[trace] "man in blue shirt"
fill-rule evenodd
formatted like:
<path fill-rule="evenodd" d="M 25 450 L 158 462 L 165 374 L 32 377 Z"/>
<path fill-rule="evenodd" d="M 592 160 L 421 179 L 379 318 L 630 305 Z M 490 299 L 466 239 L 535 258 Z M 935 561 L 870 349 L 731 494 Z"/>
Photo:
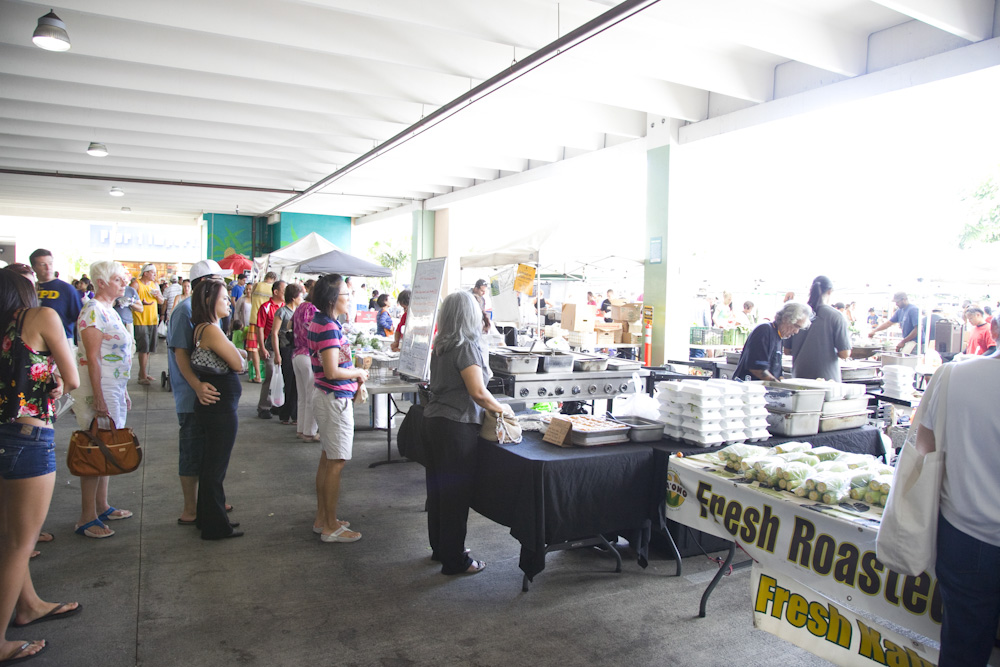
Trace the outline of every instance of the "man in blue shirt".
<path fill-rule="evenodd" d="M 181 515 L 176 522 L 181 525 L 194 525 L 197 519 L 197 489 L 205 435 L 197 426 L 194 411 L 196 399 L 205 405 L 217 402 L 220 394 L 212 384 L 200 381 L 190 365 L 190 357 L 194 344 L 193 337 L 194 327 L 191 321 L 191 299 L 187 298 L 177 305 L 169 321 L 167 338 L 169 374 L 179 423 L 179 471 L 184 503 Z M 203 280 L 221 280 L 233 271 L 222 269 L 214 260 L 201 260 L 193 265 L 190 272 L 192 288 Z"/>
<path fill-rule="evenodd" d="M 900 351 L 905 344 L 916 338 L 919 321 L 919 307 L 908 302 L 908 295 L 904 292 L 897 292 L 892 298 L 898 308 L 890 319 L 873 329 L 869 334 L 869 338 L 873 337 L 875 333 L 882 331 L 898 323 L 903 333 L 903 338 L 897 346 L 896 351 Z"/>
<path fill-rule="evenodd" d="M 49 250 L 38 248 L 29 257 L 30 264 L 36 275 L 39 304 L 51 308 L 57 312 L 63 323 L 66 337 L 73 342 L 76 323 L 82 308 L 81 297 L 75 288 L 54 276 L 54 263 L 52 254 Z"/>

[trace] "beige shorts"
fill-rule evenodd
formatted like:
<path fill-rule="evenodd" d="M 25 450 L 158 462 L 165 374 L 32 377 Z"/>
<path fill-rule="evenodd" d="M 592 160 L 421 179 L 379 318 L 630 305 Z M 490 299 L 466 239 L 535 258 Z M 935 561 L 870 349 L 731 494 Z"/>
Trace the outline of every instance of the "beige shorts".
<path fill-rule="evenodd" d="M 348 460 L 352 458 L 354 427 L 353 402 L 346 398 L 336 398 L 333 393 L 327 393 L 317 389 L 314 396 L 314 413 L 323 450 L 330 461 L 339 459 Z"/>

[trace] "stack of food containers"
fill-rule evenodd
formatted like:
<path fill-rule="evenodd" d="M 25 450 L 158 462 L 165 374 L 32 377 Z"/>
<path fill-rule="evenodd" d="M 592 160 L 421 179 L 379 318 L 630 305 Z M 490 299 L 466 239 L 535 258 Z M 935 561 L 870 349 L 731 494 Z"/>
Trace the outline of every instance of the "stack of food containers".
<path fill-rule="evenodd" d="M 660 405 L 659 418 L 665 423 L 664 435 L 704 446 L 762 440 L 768 438 L 765 402 L 764 387 L 756 384 L 713 379 L 706 381 L 686 381 L 663 383 L 657 396 Z"/>
<path fill-rule="evenodd" d="M 883 379 L 883 383 L 882 390 L 884 394 L 895 397 L 910 397 L 913 393 L 914 369 L 903 365 L 891 365 L 882 367 Z"/>

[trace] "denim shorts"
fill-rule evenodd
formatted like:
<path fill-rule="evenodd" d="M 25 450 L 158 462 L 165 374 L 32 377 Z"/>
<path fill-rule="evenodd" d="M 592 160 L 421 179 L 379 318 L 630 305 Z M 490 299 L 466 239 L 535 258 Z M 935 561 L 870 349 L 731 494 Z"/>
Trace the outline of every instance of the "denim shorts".
<path fill-rule="evenodd" d="M 40 427 L 14 422 L 0 425 L 0 477 L 6 480 L 24 479 L 46 475 L 56 471 L 54 436 L 54 429 L 49 427 Z"/>
<path fill-rule="evenodd" d="M 178 413 L 179 429 L 179 476 L 186 477 L 199 477 L 204 450 L 205 440 L 204 432 L 198 421 L 194 412 L 188 413 Z"/>

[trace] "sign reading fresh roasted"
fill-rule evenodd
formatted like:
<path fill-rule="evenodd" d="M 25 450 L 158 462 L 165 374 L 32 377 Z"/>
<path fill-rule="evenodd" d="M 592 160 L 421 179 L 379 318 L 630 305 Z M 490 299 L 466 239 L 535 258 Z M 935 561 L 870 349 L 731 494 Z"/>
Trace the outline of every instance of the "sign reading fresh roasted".
<path fill-rule="evenodd" d="M 940 635 L 942 604 L 935 576 L 926 572 L 916 577 L 903 575 L 888 569 L 876 558 L 874 545 L 882 510 L 865 506 L 828 506 L 802 499 L 789 494 L 751 484 L 726 469 L 708 454 L 682 459 L 672 458 L 667 478 L 666 509 L 668 518 L 706 533 L 737 542 L 752 558 L 770 571 L 801 584 L 840 605 L 885 620 L 936 641 Z M 775 591 L 776 599 L 787 594 Z"/>

